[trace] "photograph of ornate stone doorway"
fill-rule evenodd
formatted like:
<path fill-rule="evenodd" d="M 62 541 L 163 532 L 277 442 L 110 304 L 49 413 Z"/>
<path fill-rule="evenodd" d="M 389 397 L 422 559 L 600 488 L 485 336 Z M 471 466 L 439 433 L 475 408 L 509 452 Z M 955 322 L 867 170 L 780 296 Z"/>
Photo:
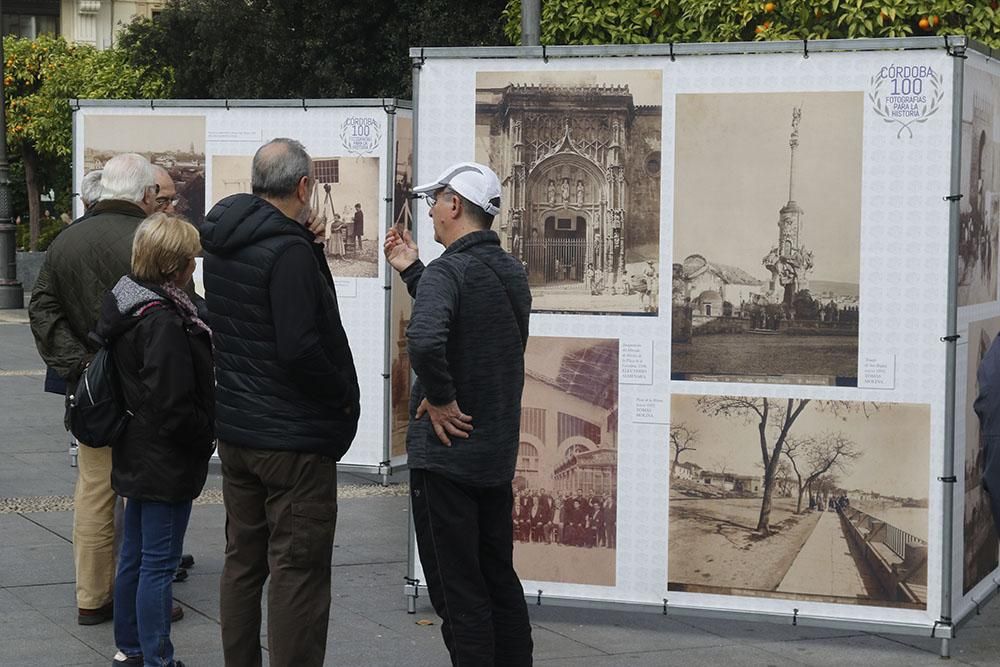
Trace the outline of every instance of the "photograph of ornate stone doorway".
<path fill-rule="evenodd" d="M 476 159 L 489 165 L 499 174 L 503 187 L 503 206 L 495 226 L 505 248 L 522 262 L 528 274 L 535 311 L 656 314 L 659 279 L 660 170 L 662 76 L 659 71 L 612 71 L 608 72 L 480 72 L 477 76 L 477 124 Z"/>

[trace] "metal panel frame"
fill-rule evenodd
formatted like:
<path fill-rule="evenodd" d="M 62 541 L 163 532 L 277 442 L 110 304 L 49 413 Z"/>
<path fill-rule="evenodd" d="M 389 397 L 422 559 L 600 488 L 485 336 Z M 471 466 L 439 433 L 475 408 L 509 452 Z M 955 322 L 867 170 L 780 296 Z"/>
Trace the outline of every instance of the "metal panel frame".
<path fill-rule="evenodd" d="M 83 108 L 130 108 L 154 110 L 158 108 L 189 108 L 193 109 L 216 108 L 232 109 L 239 108 L 300 108 L 307 111 L 311 108 L 382 108 L 391 122 L 387 122 L 386 143 L 386 218 L 391 225 L 392 202 L 391 189 L 393 184 L 395 163 L 394 122 L 396 109 L 414 109 L 412 101 L 393 98 L 361 98 L 357 99 L 272 99 L 142 100 L 68 99 L 73 112 Z M 389 412 L 386 408 L 383 424 L 383 447 L 382 460 L 375 465 L 337 463 L 337 471 L 379 475 L 383 486 L 387 486 L 389 475 L 404 466 L 392 466 L 389 462 L 388 420 Z M 389 344 L 387 339 L 383 366 L 384 402 L 387 406 L 389 399 L 388 375 Z M 73 117 L 72 166 L 77 166 L 76 133 L 77 119 Z M 384 306 L 387 316 L 390 308 L 388 287 L 386 287 Z M 213 454 L 213 461 L 218 461 L 218 452 Z"/>
<path fill-rule="evenodd" d="M 425 59 L 444 58 L 490 59 L 535 59 L 597 57 L 667 57 L 749 54 L 797 53 L 846 52 L 900 50 L 932 50 L 944 48 L 950 50 L 957 46 L 965 46 L 969 41 L 963 36 L 929 37 L 777 41 L 708 43 L 678 43 L 634 45 L 507 47 L 416 47 L 410 49 L 410 58 L 422 63 Z"/>
<path fill-rule="evenodd" d="M 958 194 L 961 187 L 960 175 L 962 104 L 965 50 L 969 48 L 993 58 L 1000 56 L 1000 52 L 962 36 L 772 42 L 530 47 L 411 47 L 410 56 L 413 64 L 414 152 L 418 154 L 419 73 L 426 59 L 529 59 L 615 57 L 669 57 L 747 54 L 816 53 L 857 52 L 899 50 L 944 50 L 954 58 L 952 152 L 950 169 L 951 195 Z M 955 382 L 957 307 L 957 255 L 960 202 L 952 197 L 949 212 L 949 237 L 946 375 L 944 453 L 943 476 L 938 479 L 944 484 L 942 516 L 942 596 L 940 618 L 931 625 L 887 620 L 871 621 L 807 615 L 727 609 L 694 605 L 672 605 L 665 599 L 662 605 L 581 597 L 526 595 L 527 602 L 541 605 L 543 600 L 574 607 L 655 612 L 667 615 L 672 611 L 685 615 L 744 620 L 761 620 L 775 623 L 925 636 L 941 639 L 941 657 L 950 657 L 950 642 L 959 626 L 970 614 L 954 623 L 951 617 L 953 588 L 954 492 L 954 462 Z M 415 602 L 425 585 L 414 579 L 415 563 L 412 511 L 409 521 L 407 579 L 404 588 L 409 613 L 415 613 Z"/>
<path fill-rule="evenodd" d="M 79 99 L 73 98 L 68 101 L 72 108 L 95 107 L 158 108 L 175 108 L 179 107 L 202 108 L 300 108 L 307 110 L 311 108 L 370 108 L 375 107 L 413 109 L 412 102 L 395 98 L 325 99 L 187 99 L 116 100 L 102 99 Z"/>

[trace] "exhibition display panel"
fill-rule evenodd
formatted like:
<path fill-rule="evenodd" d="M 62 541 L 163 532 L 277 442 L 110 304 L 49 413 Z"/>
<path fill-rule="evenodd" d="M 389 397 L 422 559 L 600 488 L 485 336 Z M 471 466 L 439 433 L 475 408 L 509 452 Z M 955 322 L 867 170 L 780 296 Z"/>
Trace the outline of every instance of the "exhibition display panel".
<path fill-rule="evenodd" d="M 907 633 L 941 638 L 944 655 L 958 625 L 997 589 L 998 540 L 981 486 L 975 368 L 1000 329 L 998 235 L 1000 208 L 1000 65 L 988 49 L 956 36 L 945 38 L 583 47 L 413 48 L 416 181 L 429 180 L 454 161 L 488 163 L 502 179 L 503 203 L 493 228 L 527 272 L 533 300 L 514 494 L 515 563 L 532 604 L 618 605 L 661 613 L 758 617 L 786 623 Z M 443 251 L 433 240 L 425 202 L 416 206 L 417 236 L 425 262 Z M 408 596 L 420 594 L 422 571 L 412 548 Z"/>
<path fill-rule="evenodd" d="M 74 100 L 74 183 L 118 152 L 136 152 L 168 170 L 177 187 L 176 210 L 197 226 L 215 203 L 232 194 L 250 192 L 252 154 L 264 143 L 279 136 L 300 140 L 313 159 L 316 181 L 311 196 L 311 207 L 326 220 L 324 254 L 333 275 L 342 320 L 352 346 L 362 397 L 362 412 L 356 439 L 338 467 L 387 475 L 405 463 L 405 452 L 397 445 L 399 425 L 389 419 L 405 409 L 410 378 L 404 350 L 397 343 L 408 316 L 409 297 L 392 283 L 381 249 L 381 240 L 389 224 L 411 224 L 409 189 L 412 182 L 412 123 L 410 102 L 393 99 L 350 100 Z M 386 324 L 394 317 L 398 327 L 391 330 Z M 76 215 L 82 214 L 82 205 L 76 201 Z M 203 290 L 197 272 L 196 290 Z M 391 294 L 396 294 L 394 309 Z"/>

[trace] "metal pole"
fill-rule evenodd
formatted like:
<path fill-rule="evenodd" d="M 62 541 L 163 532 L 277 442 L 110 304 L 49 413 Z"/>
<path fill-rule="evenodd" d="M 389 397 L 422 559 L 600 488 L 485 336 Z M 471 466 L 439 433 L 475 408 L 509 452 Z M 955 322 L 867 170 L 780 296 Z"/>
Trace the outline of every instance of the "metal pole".
<path fill-rule="evenodd" d="M 11 202 L 9 182 L 9 171 L 6 153 L 6 129 L 3 80 L 4 76 L 4 57 L 2 43 L 2 31 L 0 31 L 0 309 L 20 309 L 24 307 L 24 292 L 21 283 L 17 280 L 16 257 L 16 228 L 11 219 Z M 0 17 L 2 17 L 2 1 L 0 1 Z"/>
<path fill-rule="evenodd" d="M 955 447 L 954 432 L 955 425 L 956 397 L 957 298 L 958 244 L 960 221 L 960 200 L 955 196 L 961 191 L 961 133 L 963 109 L 963 93 L 966 38 L 956 38 L 960 42 L 952 47 L 953 65 L 953 93 L 950 195 L 947 313 L 947 334 L 946 363 L 944 456 L 942 514 L 942 566 L 941 613 L 940 624 L 952 627 L 953 544 L 954 536 Z M 950 658 L 950 640 L 944 637 L 941 641 L 941 658 Z"/>
<path fill-rule="evenodd" d="M 387 260 L 380 260 L 385 262 L 385 273 L 383 299 L 384 312 L 383 327 L 385 334 L 383 358 L 383 448 L 380 469 L 382 487 L 388 486 L 388 478 L 391 471 L 391 441 L 392 429 L 391 424 L 393 416 L 391 398 L 392 387 L 391 348 L 394 342 L 391 338 L 392 324 L 392 274 L 395 270 L 389 265 Z M 380 230 L 383 234 L 394 226 L 396 165 L 398 160 L 396 141 L 397 106 L 394 98 L 390 106 L 383 103 L 386 114 L 387 125 L 386 138 L 386 195 L 384 203 L 385 226 Z"/>
<path fill-rule="evenodd" d="M 538 46 L 540 43 L 540 0 L 522 0 L 521 5 L 521 46 Z"/>

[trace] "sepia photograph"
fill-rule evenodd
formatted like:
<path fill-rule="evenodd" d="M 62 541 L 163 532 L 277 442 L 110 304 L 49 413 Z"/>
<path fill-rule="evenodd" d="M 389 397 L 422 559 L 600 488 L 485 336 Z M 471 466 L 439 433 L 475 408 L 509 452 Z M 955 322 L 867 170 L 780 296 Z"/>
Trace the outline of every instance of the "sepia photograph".
<path fill-rule="evenodd" d="M 655 315 L 659 312 L 662 95 L 662 73 L 658 70 L 609 70 L 601 71 L 478 72 L 476 82 L 476 160 L 492 167 L 502 182 L 501 211 L 493 225 L 505 249 L 521 261 L 527 272 L 533 298 L 532 311 L 577 313 Z"/>
<path fill-rule="evenodd" d="M 977 369 L 1000 331 L 1000 317 L 985 320 L 970 322 L 968 334 L 968 349 L 966 383 L 965 427 L 964 558 L 963 581 L 963 594 L 967 592 L 996 569 L 1000 561 L 1000 540 L 996 530 L 988 495 L 982 485 L 985 457 L 981 447 L 979 421 L 973 407 L 979 392 Z"/>
<path fill-rule="evenodd" d="M 530 337 L 525 355 L 525 383 L 522 402 L 520 442 L 513 488 L 514 565 L 522 580 L 615 586 L 617 522 L 617 449 L 619 351 L 618 340 L 551 337 Z"/>
<path fill-rule="evenodd" d="M 405 440 L 409 417 L 409 405 L 411 386 L 411 369 L 406 346 L 406 330 L 412 311 L 412 299 L 397 271 L 388 272 L 392 275 L 390 293 L 391 305 L 390 338 L 392 342 L 390 366 L 390 458 L 396 458 L 406 454 Z M 411 119 L 396 115 L 395 148 L 396 159 L 393 198 L 393 224 L 400 230 L 413 230 L 412 219 L 412 200 L 410 196 L 413 179 L 413 140 Z"/>
<path fill-rule="evenodd" d="M 311 195 L 311 206 L 326 222 L 325 254 L 332 273 L 336 277 L 378 277 L 379 229 L 380 202 L 379 195 L 379 159 L 364 157 L 313 158 L 315 182 Z M 229 195 L 251 192 L 251 170 L 252 156 L 212 156 L 212 195 L 215 202 Z"/>
<path fill-rule="evenodd" d="M 672 323 L 672 380 L 685 380 L 857 386 L 858 354 L 863 96 L 861 92 L 817 93 L 687 94 L 676 97 L 673 266 L 671 273 Z"/>
<path fill-rule="evenodd" d="M 668 590 L 919 609 L 927 606 L 928 508 L 930 409 L 927 405 L 736 396 L 673 395 L 671 402 Z"/>
<path fill-rule="evenodd" d="M 204 116 L 144 115 L 135 116 L 87 114 L 84 118 L 84 173 L 101 168 L 111 158 L 118 154 L 130 152 L 139 154 L 167 170 L 176 187 L 175 211 L 193 223 L 196 227 L 200 225 L 206 212 L 205 173 L 205 120 Z"/>
<path fill-rule="evenodd" d="M 966 75 L 964 88 L 961 153 L 962 157 L 960 214 L 958 276 L 958 306 L 978 304 L 997 300 L 998 234 L 1000 223 L 1000 171 L 995 168 L 995 162 L 1000 156 L 994 134 L 999 128 L 995 128 L 994 115 L 1000 111 L 1000 81 L 986 72 L 970 67 Z"/>

